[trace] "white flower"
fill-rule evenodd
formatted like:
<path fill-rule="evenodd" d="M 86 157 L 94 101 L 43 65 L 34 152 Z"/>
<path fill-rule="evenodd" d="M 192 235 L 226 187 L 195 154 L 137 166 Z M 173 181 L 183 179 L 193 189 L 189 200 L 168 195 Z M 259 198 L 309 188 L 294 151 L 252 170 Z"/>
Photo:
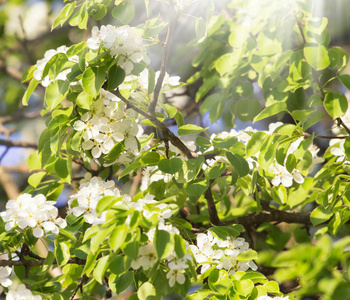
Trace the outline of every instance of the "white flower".
<path fill-rule="evenodd" d="M 31 291 L 30 290 L 26 288 L 24 284 L 20 284 L 17 288 L 18 289 L 11 288 L 8 293 L 6 297 L 6 300 L 42 300 L 42 297 L 39 295 L 33 295 Z"/>
<path fill-rule="evenodd" d="M 137 269 L 141 267 L 145 270 L 146 270 L 152 267 L 156 261 L 157 260 L 157 256 L 154 248 L 153 243 L 148 243 L 144 245 L 143 245 L 139 248 L 138 255 L 137 259 L 131 262 L 131 266 L 133 269 Z"/>
<path fill-rule="evenodd" d="M 176 270 L 169 270 L 169 271 L 166 275 L 166 277 L 169 281 L 169 286 L 172 287 L 176 284 L 174 283 L 176 282 L 180 284 L 183 284 L 185 281 L 185 277 L 184 272 L 186 271 L 180 270 L 174 269 Z"/>
<path fill-rule="evenodd" d="M 334 155 L 334 156 L 338 156 L 337 162 L 343 161 L 346 157 L 344 146 L 345 140 L 343 139 L 339 140 L 335 139 L 333 139 L 329 141 L 330 153 Z"/>
<path fill-rule="evenodd" d="M 6 205 L 6 211 L 1 213 L 0 214 L 6 224 L 4 229 L 8 231 L 17 226 L 22 229 L 29 228 L 33 228 L 33 235 L 38 238 L 40 238 L 46 233 L 58 234 L 59 230 L 58 226 L 62 228 L 66 227 L 66 222 L 62 219 L 58 217 L 58 209 L 54 206 L 55 202 L 53 201 L 47 201 L 45 196 L 40 194 L 33 197 L 29 194 L 21 194 L 16 200 L 9 200 Z"/>
<path fill-rule="evenodd" d="M 277 186 L 281 184 L 286 187 L 288 187 L 292 186 L 293 182 L 293 175 L 290 173 L 288 171 L 285 167 L 277 163 L 274 164 L 274 165 L 270 167 L 273 172 L 275 173 L 275 177 L 272 179 L 271 183 L 275 186 Z"/>
<path fill-rule="evenodd" d="M 12 268 L 8 266 L 4 266 L 6 267 L 0 267 L 0 294 L 2 293 L 3 289 L 3 287 L 8 287 L 12 284 L 12 280 L 9 279 L 10 276 L 12 272 Z"/>

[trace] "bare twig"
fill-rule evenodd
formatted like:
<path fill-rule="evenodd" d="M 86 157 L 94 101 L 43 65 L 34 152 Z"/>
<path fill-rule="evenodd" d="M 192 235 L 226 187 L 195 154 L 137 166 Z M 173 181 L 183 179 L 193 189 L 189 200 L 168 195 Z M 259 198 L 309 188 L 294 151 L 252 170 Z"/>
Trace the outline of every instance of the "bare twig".
<path fill-rule="evenodd" d="M 32 148 L 36 149 L 38 148 L 38 144 L 37 143 L 29 142 L 20 141 L 16 141 L 0 140 L 0 145 L 8 147 L 8 148 L 13 147 L 28 148 Z"/>
<path fill-rule="evenodd" d="M 158 102 L 160 91 L 162 87 L 164 78 L 166 73 L 166 70 L 168 59 L 170 47 L 170 40 L 174 30 L 176 16 L 174 16 L 175 11 L 174 8 L 174 4 L 172 0 L 170 2 L 170 14 L 169 12 L 170 18 L 166 39 L 163 45 L 164 45 L 164 50 L 159 76 L 153 92 L 153 97 L 151 101 L 148 109 L 148 113 L 153 116 L 155 116 L 155 112 L 156 106 Z"/>

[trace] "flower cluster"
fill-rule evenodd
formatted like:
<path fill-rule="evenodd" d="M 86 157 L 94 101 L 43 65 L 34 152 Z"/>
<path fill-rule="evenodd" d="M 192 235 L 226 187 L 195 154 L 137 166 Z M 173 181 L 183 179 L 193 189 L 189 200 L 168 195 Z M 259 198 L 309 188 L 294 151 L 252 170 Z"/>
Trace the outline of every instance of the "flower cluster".
<path fill-rule="evenodd" d="M 269 296 L 261 296 L 256 300 L 289 300 L 289 296 L 283 297 L 273 297 L 273 298 Z"/>
<path fill-rule="evenodd" d="M 131 109 L 127 109 L 125 104 L 118 97 L 107 91 L 101 88 L 100 97 L 91 108 L 91 110 L 82 115 L 80 120 L 75 121 L 73 128 L 77 131 L 82 131 L 84 141 L 82 144 L 83 151 L 91 150 L 91 153 L 94 158 L 99 158 L 102 154 L 107 155 L 115 144 L 124 140 L 125 151 L 119 159 L 126 160 L 128 156 L 138 150 L 137 138 L 142 134 L 142 128 L 133 119 L 137 117 L 137 113 Z"/>
<path fill-rule="evenodd" d="M 31 291 L 32 290 L 27 289 L 24 284 L 20 284 L 17 288 L 18 289 L 15 289 L 11 287 L 6 297 L 6 300 L 42 300 L 42 297 L 39 295 L 33 295 Z"/>
<path fill-rule="evenodd" d="M 117 27 L 110 25 L 102 25 L 100 29 L 94 25 L 91 32 L 92 36 L 87 41 L 87 47 L 91 49 L 98 49 L 101 47 L 109 49 L 111 55 L 118 57 L 118 63 L 125 71 L 128 75 L 133 70 L 134 64 L 142 61 L 149 65 L 150 60 L 144 47 L 142 37 L 137 33 L 137 29 L 127 25 L 119 27 Z"/>
<path fill-rule="evenodd" d="M 46 65 L 53 56 L 59 53 L 66 53 L 68 49 L 68 47 L 64 46 L 60 46 L 60 47 L 55 50 L 56 49 L 51 49 L 45 52 L 44 57 L 43 59 L 37 61 L 36 64 L 36 69 L 33 73 L 33 77 L 37 80 L 41 82 L 42 87 L 46 87 L 54 80 L 62 80 L 66 81 L 67 79 L 67 74 L 71 72 L 71 68 L 68 68 L 62 71 L 58 74 L 57 73 L 56 78 L 50 78 L 48 74 L 43 78 L 42 79 L 43 72 L 45 68 Z M 69 61 L 76 62 L 80 61 L 79 60 L 79 56 L 75 55 L 71 57 L 70 56 Z"/>
<path fill-rule="evenodd" d="M 103 223 L 105 220 L 105 214 L 99 215 L 96 214 L 96 210 L 97 204 L 101 198 L 107 196 L 111 196 L 120 197 L 120 193 L 119 189 L 115 187 L 115 182 L 111 180 L 105 181 L 98 177 L 93 177 L 89 180 L 81 183 L 80 187 L 78 192 L 70 196 L 68 203 L 68 214 L 72 214 L 77 217 L 84 215 L 85 222 L 89 223 L 94 225 Z"/>
<path fill-rule="evenodd" d="M 3 287 L 8 287 L 12 284 L 12 280 L 10 279 L 9 278 L 12 272 L 12 268 L 8 266 L 4 266 L 6 267 L 0 267 L 0 295 L 3 291 Z"/>
<path fill-rule="evenodd" d="M 304 182 L 304 177 L 302 173 L 297 169 L 293 169 L 290 173 L 284 165 L 280 165 L 275 159 L 269 168 L 272 173 L 274 177 L 271 182 L 274 186 L 278 186 L 281 184 L 286 187 L 292 187 L 293 181 L 300 184 Z M 252 133 L 257 131 L 251 127 L 247 127 L 247 128 L 241 131 L 237 131 L 233 129 L 229 132 L 223 132 L 217 135 L 212 135 L 210 140 L 214 140 L 216 137 L 224 139 L 231 137 L 236 137 L 238 141 L 246 145 L 251 138 Z M 320 163 L 324 161 L 324 159 L 317 156 L 319 149 L 314 145 L 310 145 L 308 149 L 312 156 L 312 162 L 308 169 L 308 173 L 312 172 L 314 168 L 314 165 Z M 288 155 L 294 153 L 298 148 L 304 137 L 300 137 L 289 146 L 286 156 L 286 161 L 288 156 Z M 248 157 L 247 161 L 251 169 L 259 167 L 259 163 L 256 158 L 259 156 L 259 152 L 252 157 Z M 271 123 L 269 126 L 269 130 L 264 132 L 269 135 L 270 135 L 279 127 L 284 124 L 280 122 L 275 123 Z M 225 157 L 217 156 L 206 163 L 210 166 L 214 164 L 218 161 L 229 163 Z M 214 148 L 210 147 L 207 151 L 211 151 Z"/>
<path fill-rule="evenodd" d="M 216 237 L 214 238 L 211 232 L 209 230 L 207 234 L 201 233 L 197 235 L 197 245 L 191 245 L 189 246 L 195 258 L 197 263 L 202 264 L 200 273 L 202 274 L 215 264 L 217 269 L 225 269 L 232 275 L 238 271 L 247 271 L 248 269 L 257 270 L 256 264 L 252 261 L 237 261 L 237 256 L 241 253 L 249 249 L 248 243 L 242 238 L 228 238 L 225 240 L 221 240 Z"/>
<path fill-rule="evenodd" d="M 188 261 L 192 260 L 191 256 L 187 253 L 181 258 L 178 257 L 175 252 L 172 252 L 163 262 L 169 269 L 165 277 L 169 280 L 169 286 L 172 287 L 176 284 L 174 283 L 183 284 L 185 281 L 185 271 L 189 268 Z M 144 271 L 151 268 L 155 264 L 157 260 L 157 256 L 155 248 L 153 243 L 155 232 L 155 228 L 150 230 L 146 234 L 148 237 L 148 242 L 140 247 L 138 251 L 138 255 L 137 259 L 132 261 L 131 266 L 134 269 L 138 269 L 142 267 Z M 158 227 L 159 230 L 164 230 L 172 234 L 180 234 L 179 230 L 171 225 L 165 225 L 162 221 L 162 217 L 160 217 Z"/>
<path fill-rule="evenodd" d="M 59 232 L 59 227 L 63 228 L 67 225 L 66 221 L 58 216 L 58 210 L 54 205 L 56 201 L 48 201 L 44 195 L 40 194 L 34 197 L 30 194 L 25 193 L 21 195 L 15 200 L 9 200 L 6 205 L 6 211 L 0 213 L 0 215 L 6 224 L 4 229 L 8 231 L 17 226 L 21 229 L 29 228 L 33 228 L 33 235 L 38 238 L 44 237 L 44 234 L 51 233 L 57 235 Z"/>

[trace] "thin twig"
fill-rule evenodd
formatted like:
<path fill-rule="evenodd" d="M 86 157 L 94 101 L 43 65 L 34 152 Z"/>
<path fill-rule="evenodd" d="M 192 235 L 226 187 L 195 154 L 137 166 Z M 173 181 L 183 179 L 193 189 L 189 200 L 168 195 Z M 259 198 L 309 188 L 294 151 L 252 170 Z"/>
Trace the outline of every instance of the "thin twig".
<path fill-rule="evenodd" d="M 73 293 L 69 299 L 69 300 L 73 300 L 76 295 L 79 289 L 81 292 L 82 293 L 83 293 L 82 289 L 85 281 L 87 279 L 87 275 L 85 274 L 84 274 L 76 288 L 73 291 Z"/>
<path fill-rule="evenodd" d="M 148 109 L 148 113 L 153 116 L 155 116 L 155 110 L 158 102 L 159 96 L 163 83 L 164 78 L 166 73 L 166 70 L 168 59 L 170 48 L 170 42 L 174 29 L 176 16 L 174 16 L 174 4 L 172 0 L 170 2 L 170 14 L 169 12 L 170 18 L 166 39 L 164 43 L 164 50 L 159 76 L 153 92 L 153 97 L 151 101 Z"/>

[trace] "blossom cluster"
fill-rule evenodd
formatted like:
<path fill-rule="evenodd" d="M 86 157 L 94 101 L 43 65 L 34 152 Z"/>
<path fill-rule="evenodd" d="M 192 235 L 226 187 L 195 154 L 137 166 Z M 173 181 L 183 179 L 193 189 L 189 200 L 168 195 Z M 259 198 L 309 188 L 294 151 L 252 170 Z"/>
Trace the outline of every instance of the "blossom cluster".
<path fill-rule="evenodd" d="M 6 267 L 0 267 L 0 295 L 3 291 L 3 287 L 8 287 L 12 284 L 12 280 L 9 278 L 12 272 L 12 268 L 8 266 L 4 266 Z"/>
<path fill-rule="evenodd" d="M 278 186 L 281 184 L 286 187 L 292 187 L 293 181 L 300 184 L 304 182 L 304 177 L 301 171 L 297 169 L 293 169 L 290 173 L 285 166 L 278 163 L 276 159 L 275 159 L 269 168 L 272 173 L 275 177 L 270 181 L 274 186 Z M 224 139 L 230 137 L 236 137 L 238 141 L 246 145 L 251 138 L 251 134 L 258 131 L 249 126 L 241 131 L 237 131 L 233 129 L 229 132 L 222 132 L 217 135 L 213 134 L 211 137 L 211 141 L 216 137 Z M 324 161 L 324 159 L 317 156 L 320 149 L 314 145 L 310 145 L 308 149 L 312 156 L 312 162 L 308 170 L 308 173 L 312 173 L 315 165 Z M 288 156 L 288 155 L 294 153 L 298 148 L 300 144 L 304 138 L 302 136 L 292 143 L 291 143 L 286 154 L 286 161 Z M 252 157 L 248 157 L 247 161 L 251 169 L 259 167 L 259 161 L 255 158 L 259 156 L 259 152 Z M 264 132 L 269 135 L 270 135 L 280 126 L 284 124 L 280 122 L 275 123 L 271 123 L 269 126 L 269 130 Z M 217 156 L 212 160 L 207 163 L 212 166 L 217 161 L 223 161 L 228 162 L 227 159 L 221 156 Z M 210 147 L 207 151 L 213 150 Z"/>
<path fill-rule="evenodd" d="M 6 205 L 6 211 L 0 213 L 0 215 L 6 224 L 5 225 L 5 230 L 8 231 L 18 226 L 20 229 L 31 228 L 33 229 L 33 235 L 38 238 L 42 237 L 46 234 L 51 233 L 57 235 L 59 232 L 59 227 L 63 228 L 67 225 L 66 221 L 58 216 L 58 209 L 54 206 L 56 201 L 48 201 L 44 195 L 40 194 L 33 197 L 31 194 L 24 193 L 15 200 L 9 200 Z"/>
<path fill-rule="evenodd" d="M 188 261 L 192 260 L 191 256 L 187 253 L 181 258 L 178 257 L 174 251 L 162 262 L 167 266 L 169 270 L 167 272 L 166 277 L 169 281 L 169 286 L 172 287 L 177 283 L 182 284 L 186 281 L 185 275 L 186 269 L 189 269 Z M 138 251 L 138 255 L 137 259 L 132 261 L 131 266 L 134 269 L 138 269 L 142 267 L 144 271 L 151 268 L 155 264 L 157 260 L 157 256 L 155 248 L 153 242 L 156 228 L 154 228 L 145 233 L 148 237 L 148 242 L 140 247 Z M 175 227 L 169 224 L 165 225 L 160 216 L 158 227 L 159 230 L 164 230 L 172 234 L 180 234 L 179 230 Z"/>
<path fill-rule="evenodd" d="M 27 289 L 24 284 L 20 284 L 17 288 L 13 288 L 12 285 L 8 292 L 6 298 L 6 300 L 42 300 L 42 297 L 39 295 L 33 295 L 31 291 L 32 290 Z"/>
<path fill-rule="evenodd" d="M 77 217 L 83 215 L 86 222 L 94 225 L 103 223 L 105 220 L 105 213 L 100 214 L 102 215 L 97 215 L 96 210 L 97 204 L 101 198 L 107 196 L 111 196 L 120 197 L 120 193 L 119 189 L 115 186 L 115 182 L 111 180 L 105 181 L 98 177 L 93 177 L 89 179 L 91 180 L 83 181 L 80 186 L 78 192 L 70 196 L 68 203 L 68 210 L 67 214 L 72 214 Z"/>
<path fill-rule="evenodd" d="M 103 223 L 105 220 L 105 212 L 98 216 L 96 213 L 97 204 L 99 200 L 106 196 L 122 197 L 123 198 L 114 205 L 123 205 L 141 212 L 146 219 L 150 218 L 155 214 L 157 214 L 159 222 L 164 224 L 165 220 L 169 218 L 172 214 L 172 211 L 168 205 L 164 203 L 160 203 L 154 199 L 153 195 L 148 194 L 136 201 L 132 201 L 132 198 L 127 194 L 122 195 L 120 191 L 116 186 L 113 180 L 104 181 L 98 177 L 93 177 L 82 182 L 77 193 L 71 195 L 68 204 L 68 214 L 72 214 L 78 217 L 83 215 L 86 222 L 94 225 Z M 148 209 L 148 205 L 155 205 L 156 210 L 152 211 Z M 126 224 L 129 224 L 131 215 L 127 217 Z"/>
<path fill-rule="evenodd" d="M 83 131 L 83 140 L 82 147 L 85 151 L 90 150 L 93 157 L 97 159 L 98 158 L 109 153 L 112 148 L 119 142 L 124 140 L 125 152 L 121 154 L 118 162 L 126 161 L 130 155 L 135 154 L 138 149 L 137 137 L 138 137 L 143 133 L 142 128 L 133 119 L 137 117 L 137 113 L 134 110 L 126 108 L 126 104 L 113 94 L 101 88 L 100 94 L 100 98 L 92 104 L 91 110 L 83 114 L 80 119 L 73 124 L 73 128 L 77 131 Z"/>
<path fill-rule="evenodd" d="M 247 271 L 248 269 L 257 270 L 256 264 L 252 261 L 237 261 L 237 256 L 243 252 L 249 250 L 249 244 L 242 238 L 235 238 L 229 237 L 225 240 L 218 239 L 217 237 L 213 237 L 212 233 L 209 230 L 207 234 L 201 233 L 197 235 L 197 245 L 191 245 L 189 246 L 195 258 L 197 263 L 202 264 L 200 273 L 203 274 L 214 265 L 218 269 L 222 269 L 227 270 L 230 275 L 234 274 L 238 271 Z"/>
<path fill-rule="evenodd" d="M 94 50 L 98 49 L 101 47 L 109 49 L 111 56 L 118 57 L 118 63 L 125 71 L 127 75 L 132 71 L 135 63 L 139 63 L 142 61 L 149 65 L 150 61 L 146 51 L 143 45 L 143 40 L 141 35 L 137 33 L 137 29 L 129 26 L 129 25 L 118 27 L 110 25 L 103 25 L 99 28 L 96 26 L 92 27 L 91 36 L 87 41 L 87 47 Z"/>
<path fill-rule="evenodd" d="M 55 50 L 56 49 L 51 49 L 45 52 L 44 57 L 36 62 L 36 69 L 33 73 L 33 77 L 37 80 L 41 82 L 42 87 L 46 87 L 54 80 L 61 80 L 66 81 L 67 79 L 67 74 L 71 73 L 71 68 L 68 68 L 62 71 L 58 74 L 57 74 L 55 78 L 50 78 L 49 74 L 42 78 L 44 69 L 46 65 L 53 56 L 59 53 L 67 53 L 68 47 L 64 45 L 59 47 Z M 79 56 L 75 55 L 69 58 L 68 59 L 68 60 L 75 63 L 79 62 Z"/>

